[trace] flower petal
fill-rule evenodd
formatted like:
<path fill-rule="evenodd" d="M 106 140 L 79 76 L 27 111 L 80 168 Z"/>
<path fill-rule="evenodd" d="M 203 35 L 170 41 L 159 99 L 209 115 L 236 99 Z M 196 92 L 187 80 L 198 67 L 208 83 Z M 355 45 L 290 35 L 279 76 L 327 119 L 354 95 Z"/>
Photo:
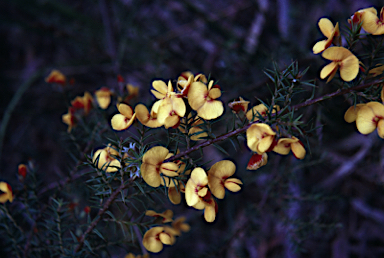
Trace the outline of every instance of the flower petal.
<path fill-rule="evenodd" d="M 215 119 L 222 115 L 224 111 L 223 103 L 221 101 L 217 100 L 212 100 L 204 103 L 202 107 L 201 107 L 197 110 L 198 116 L 204 119 L 209 120 Z"/>
<path fill-rule="evenodd" d="M 325 37 L 329 38 L 331 37 L 334 30 L 335 29 L 332 23 L 329 19 L 325 18 L 321 18 L 318 23 L 318 25 L 320 29 L 324 36 L 327 36 Z"/>
<path fill-rule="evenodd" d="M 359 72 L 359 61 L 357 57 L 353 55 L 351 55 L 342 61 L 340 67 L 340 76 L 343 80 L 347 82 L 351 81 L 356 78 Z"/>
<path fill-rule="evenodd" d="M 190 87 L 188 93 L 188 100 L 189 104 L 193 110 L 196 110 L 203 106 L 206 101 L 206 98 L 208 94 L 207 86 L 204 83 L 200 82 L 193 82 Z"/>
<path fill-rule="evenodd" d="M 233 192 L 237 192 L 241 190 L 241 186 L 240 185 L 244 184 L 241 181 L 241 180 L 234 178 L 230 178 L 226 180 L 224 184 L 225 188 L 226 188 L 230 191 Z"/>
<path fill-rule="evenodd" d="M 368 134 L 372 132 L 376 129 L 376 126 L 375 115 L 373 111 L 369 106 L 365 105 L 366 106 L 361 107 L 357 114 L 356 123 L 357 128 L 360 133 L 364 134 Z"/>

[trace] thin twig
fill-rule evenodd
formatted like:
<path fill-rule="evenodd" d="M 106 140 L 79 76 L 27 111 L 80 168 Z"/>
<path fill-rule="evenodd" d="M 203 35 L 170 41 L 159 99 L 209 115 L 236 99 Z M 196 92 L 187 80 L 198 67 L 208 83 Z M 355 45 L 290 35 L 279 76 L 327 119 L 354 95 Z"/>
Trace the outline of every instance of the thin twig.
<path fill-rule="evenodd" d="M 252 122 L 242 127 L 230 132 L 224 134 L 214 139 L 208 140 L 199 144 L 195 145 L 195 146 L 165 160 L 164 162 L 170 162 L 181 158 L 201 148 L 203 148 L 213 144 L 224 140 L 230 137 L 243 133 L 253 124 L 258 123 L 258 121 Z M 310 106 L 329 99 L 345 94 L 372 86 L 372 85 L 377 84 L 383 83 L 383 80 L 377 80 L 372 82 L 356 86 L 351 88 L 340 90 L 340 89 L 332 93 L 327 94 L 321 97 L 314 99 L 308 100 L 302 103 L 292 106 L 292 110 L 296 111 L 304 107 Z"/>

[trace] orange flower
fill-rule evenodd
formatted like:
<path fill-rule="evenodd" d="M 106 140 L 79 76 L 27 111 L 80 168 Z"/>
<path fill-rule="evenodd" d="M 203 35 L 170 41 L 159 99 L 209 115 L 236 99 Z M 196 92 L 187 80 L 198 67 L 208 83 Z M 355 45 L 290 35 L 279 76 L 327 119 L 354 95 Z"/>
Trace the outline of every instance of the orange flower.
<path fill-rule="evenodd" d="M 280 138 L 277 143 L 275 147 L 274 146 L 273 151 L 282 155 L 287 155 L 291 149 L 293 154 L 296 158 L 300 159 L 302 159 L 305 157 L 306 151 L 301 141 L 297 138 L 293 136 L 290 138 Z"/>
<path fill-rule="evenodd" d="M 121 165 L 120 161 L 115 158 L 115 156 L 119 156 L 119 152 L 110 145 L 109 144 L 106 148 L 97 150 L 94 154 L 93 157 L 93 162 L 98 168 L 103 170 L 106 172 L 114 172 L 118 171 L 121 166 Z"/>
<path fill-rule="evenodd" d="M 262 166 L 266 165 L 268 160 L 268 156 L 267 153 L 260 154 L 254 153 L 248 163 L 247 168 L 249 170 L 256 170 Z"/>
<path fill-rule="evenodd" d="M 171 222 L 173 221 L 172 216 L 173 218 L 173 211 L 168 209 L 162 213 L 156 213 L 155 211 L 151 210 L 147 210 L 145 214 L 145 215 L 155 217 L 160 217 L 162 218 L 161 222 L 164 223 Z"/>
<path fill-rule="evenodd" d="M 143 159 L 141 167 L 141 174 L 145 182 L 152 187 L 156 187 L 160 186 L 162 180 L 161 176 L 164 175 L 168 177 L 173 177 L 178 176 L 177 170 L 179 169 L 178 165 L 172 162 L 168 162 L 164 163 L 164 160 L 168 158 L 169 151 L 165 147 L 157 146 L 150 149 L 143 155 Z"/>
<path fill-rule="evenodd" d="M 96 98 L 100 108 L 102 109 L 106 109 L 109 107 L 111 100 L 112 91 L 108 90 L 110 89 L 106 87 L 102 87 L 102 88 L 98 90 L 95 92 Z"/>
<path fill-rule="evenodd" d="M 246 132 L 247 142 L 248 147 L 253 151 L 259 153 L 257 154 L 261 154 L 269 150 L 272 145 L 273 145 L 275 136 L 276 134 L 271 128 L 268 124 L 260 123 L 256 123 L 258 124 L 253 124 L 248 128 Z"/>
<path fill-rule="evenodd" d="M 173 245 L 175 241 L 175 239 L 174 235 L 169 232 L 165 232 L 166 228 L 164 227 L 154 227 L 150 229 L 144 234 L 142 242 L 144 247 L 149 251 L 155 253 L 156 253 L 160 252 L 163 248 L 163 244 L 169 245 Z"/>
<path fill-rule="evenodd" d="M 75 126 L 77 121 L 74 115 L 75 111 L 76 110 L 72 107 L 69 107 L 68 109 L 68 113 L 63 115 L 62 114 L 62 119 L 63 123 L 67 124 L 68 126 L 68 130 L 67 128 L 68 133 L 71 132 L 72 128 Z"/>
<path fill-rule="evenodd" d="M 321 31 L 327 39 L 325 40 L 320 41 L 315 44 L 313 48 L 313 54 L 317 54 L 323 51 L 329 47 L 336 38 L 340 37 L 340 34 L 338 22 L 334 28 L 332 23 L 329 19 L 325 18 L 321 18 L 323 19 L 320 19 L 318 24 Z"/>
<path fill-rule="evenodd" d="M 6 203 L 7 201 L 12 202 L 13 200 L 13 194 L 11 186 L 8 183 L 0 181 L 0 203 Z"/>
<path fill-rule="evenodd" d="M 112 128 L 115 130 L 119 131 L 124 130 L 130 127 L 132 124 L 137 114 L 133 114 L 133 110 L 132 109 L 129 105 L 122 103 L 117 106 L 120 113 L 121 114 L 116 114 L 112 117 L 111 122 Z"/>
<path fill-rule="evenodd" d="M 235 164 L 231 161 L 227 160 L 223 160 L 216 163 L 212 166 L 208 172 L 208 185 L 212 193 L 215 197 L 219 199 L 223 199 L 225 195 L 225 188 L 233 192 L 237 192 L 241 190 L 240 184 L 241 186 L 242 182 L 238 179 L 228 177 L 232 176 L 236 172 L 236 168 Z"/>
<path fill-rule="evenodd" d="M 27 168 L 25 164 L 19 164 L 18 167 L 18 173 L 21 177 L 25 179 L 27 174 Z"/>
<path fill-rule="evenodd" d="M 83 97 L 78 96 L 73 100 L 71 102 L 72 107 L 76 110 L 83 109 L 84 109 L 84 114 L 87 115 L 92 107 L 93 99 L 92 95 L 88 92 L 85 92 L 83 96 Z"/>
<path fill-rule="evenodd" d="M 343 47 L 330 47 L 323 52 L 322 57 L 326 59 L 333 61 L 324 67 L 321 71 L 320 75 L 321 79 L 323 79 L 329 76 L 327 82 L 329 82 L 334 76 L 340 67 L 340 75 L 341 79 L 348 82 L 351 81 L 357 77 L 359 70 L 359 62 L 358 58 L 354 55 L 347 49 Z"/>
<path fill-rule="evenodd" d="M 223 103 L 216 99 L 221 96 L 221 91 L 218 85 L 213 85 L 213 81 L 210 81 L 208 86 L 201 82 L 193 82 L 189 88 L 188 97 L 188 101 L 190 105 L 193 110 L 197 111 L 198 116 L 202 118 L 207 120 L 211 120 L 217 118 L 223 114 L 224 110 Z"/>
<path fill-rule="evenodd" d="M 251 102 L 247 101 L 246 101 L 241 97 L 240 96 L 238 101 L 236 101 L 230 102 L 228 105 L 232 110 L 233 113 L 239 113 L 241 111 L 245 113 L 246 111 L 247 113 L 249 103 Z"/>
<path fill-rule="evenodd" d="M 55 83 L 59 84 L 63 86 L 66 84 L 66 78 L 64 74 L 63 74 L 58 70 L 54 70 L 56 69 L 52 70 L 50 74 L 45 78 L 45 81 L 48 83 Z"/>

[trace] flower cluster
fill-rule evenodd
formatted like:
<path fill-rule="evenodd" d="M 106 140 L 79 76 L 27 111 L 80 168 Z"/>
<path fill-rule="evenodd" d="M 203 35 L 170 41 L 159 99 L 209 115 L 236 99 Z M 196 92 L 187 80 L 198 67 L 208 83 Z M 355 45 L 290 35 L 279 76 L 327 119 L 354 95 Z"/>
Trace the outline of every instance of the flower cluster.
<path fill-rule="evenodd" d="M 161 217 L 164 219 L 161 222 L 161 224 L 172 222 L 171 226 L 165 225 L 161 226 L 157 226 L 150 229 L 144 234 L 142 242 L 144 247 L 149 251 L 154 253 L 158 253 L 163 249 L 163 245 L 173 245 L 176 240 L 176 236 L 180 236 L 182 232 L 187 232 L 190 230 L 190 226 L 184 222 L 186 217 L 180 217 L 173 222 L 172 216 L 173 218 L 173 213 L 170 209 L 162 213 L 157 213 L 151 210 L 146 211 L 146 216 Z"/>
<path fill-rule="evenodd" d="M 377 128 L 378 136 L 384 139 L 384 87 L 381 92 L 381 98 L 383 103 L 373 101 L 366 103 L 357 104 L 356 106 L 352 106 L 345 112 L 344 118 L 346 122 L 351 123 L 356 121 L 356 125 L 358 130 L 361 134 L 369 134 L 373 132 Z"/>

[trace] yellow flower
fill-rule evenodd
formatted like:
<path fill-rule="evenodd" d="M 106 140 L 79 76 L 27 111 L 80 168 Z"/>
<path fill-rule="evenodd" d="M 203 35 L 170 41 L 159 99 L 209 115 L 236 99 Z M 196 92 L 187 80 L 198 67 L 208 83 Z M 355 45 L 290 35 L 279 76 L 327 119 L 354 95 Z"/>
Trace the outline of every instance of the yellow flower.
<path fill-rule="evenodd" d="M 323 51 L 329 47 L 335 39 L 339 37 L 340 35 L 339 26 L 337 22 L 335 27 L 334 28 L 332 23 L 329 19 L 325 18 L 321 18 L 323 19 L 320 19 L 318 24 L 320 29 L 323 34 L 327 39 L 325 40 L 320 41 L 315 44 L 313 48 L 313 54 L 317 54 Z"/>
<path fill-rule="evenodd" d="M 162 213 L 156 213 L 155 211 L 151 210 L 147 210 L 145 214 L 145 215 L 155 217 L 160 217 L 162 218 L 161 222 L 164 223 L 171 222 L 173 221 L 172 216 L 173 218 L 173 211 L 168 209 Z"/>
<path fill-rule="evenodd" d="M 52 70 L 50 74 L 45 78 L 45 81 L 48 83 L 55 83 L 59 84 L 63 86 L 66 84 L 66 78 L 64 74 L 63 74 L 58 70 L 54 70 L 56 69 Z"/>
<path fill-rule="evenodd" d="M 207 120 L 211 120 L 217 118 L 223 114 L 224 110 L 223 103 L 216 99 L 221 96 L 221 90 L 217 85 L 213 85 L 213 81 L 210 81 L 208 86 L 201 82 L 193 82 L 189 88 L 188 97 L 188 101 L 190 105 L 193 110 L 197 111 L 198 116 L 202 118 Z"/>
<path fill-rule="evenodd" d="M 185 195 L 186 201 L 188 206 L 193 206 L 198 203 L 199 199 L 199 197 L 203 197 L 207 194 L 208 190 L 207 186 L 208 184 L 208 177 L 204 169 L 198 167 L 193 170 L 189 179 L 187 182 L 185 190 Z"/>
<path fill-rule="evenodd" d="M 0 203 L 6 203 L 7 201 L 12 202 L 13 200 L 13 195 L 11 186 L 8 183 L 4 182 L 0 182 Z"/>
<path fill-rule="evenodd" d="M 208 82 L 206 76 L 203 74 L 199 74 L 195 77 L 191 72 L 187 71 L 188 72 L 184 72 L 178 77 L 177 84 L 178 87 L 177 87 L 180 92 L 182 96 L 186 97 L 188 94 L 189 88 L 192 83 L 192 82 L 196 82 L 198 81 L 202 82 L 206 84 Z"/>
<path fill-rule="evenodd" d="M 209 191 L 207 191 L 206 195 L 202 197 L 200 195 L 198 198 L 198 202 L 194 205 L 192 206 L 196 209 L 200 210 L 204 210 L 204 217 L 207 222 L 212 222 L 215 220 L 216 214 L 218 210 L 218 207 L 216 202 L 212 196 L 211 192 Z"/>
<path fill-rule="evenodd" d="M 126 87 L 127 90 L 129 95 L 129 99 L 133 98 L 137 96 L 138 96 L 139 92 L 139 87 L 135 86 L 134 86 L 131 84 L 127 84 Z"/>
<path fill-rule="evenodd" d="M 160 252 L 163 248 L 163 244 L 169 245 L 173 245 L 175 241 L 175 236 L 168 232 L 165 232 L 165 227 L 154 227 L 150 229 L 144 234 L 142 242 L 144 247 L 149 251 L 155 253 L 156 253 Z"/>
<path fill-rule="evenodd" d="M 240 96 L 238 101 L 236 101 L 230 102 L 228 105 L 232 110 L 233 113 L 239 113 L 241 111 L 245 113 L 246 111 L 247 113 L 249 103 L 251 102 L 247 101 L 246 101 L 241 97 Z"/>
<path fill-rule="evenodd" d="M 123 258 L 149 258 L 149 254 L 145 254 L 141 256 L 142 255 L 137 255 L 136 257 L 133 253 L 129 253 Z"/>
<path fill-rule="evenodd" d="M 108 90 L 110 89 L 106 87 L 102 87 L 102 88 L 98 90 L 95 92 L 96 98 L 100 108 L 102 109 L 106 109 L 109 107 L 111 100 L 112 91 Z"/>
<path fill-rule="evenodd" d="M 177 172 L 179 168 L 178 165 L 172 162 L 168 162 L 164 163 L 164 160 L 168 158 L 169 151 L 165 147 L 157 146 L 150 149 L 143 155 L 143 159 L 141 167 L 141 174 L 145 182 L 152 187 L 156 187 L 160 186 L 162 180 L 161 175 L 164 175 L 168 177 L 173 177 L 178 176 Z"/>
<path fill-rule="evenodd" d="M 228 177 L 232 176 L 236 172 L 236 168 L 235 164 L 231 161 L 227 160 L 223 160 L 216 163 L 212 166 L 208 172 L 208 185 L 212 193 L 215 197 L 219 199 L 223 199 L 225 195 L 225 188 L 233 192 L 237 192 L 241 190 L 240 184 L 241 186 L 242 182 L 238 179 Z"/>
<path fill-rule="evenodd" d="M 384 34 L 384 7 L 382 8 L 380 13 L 380 17 L 377 16 L 377 12 L 375 8 L 371 7 L 372 8 L 368 8 L 357 11 L 361 14 L 362 20 L 362 26 L 365 31 L 373 35 L 380 35 Z"/>
<path fill-rule="evenodd" d="M 346 112 L 344 116 L 345 121 L 349 123 L 355 122 L 357 117 L 357 113 L 360 109 L 361 107 L 365 105 L 366 104 L 358 104 L 355 106 L 351 106 Z"/>
<path fill-rule="evenodd" d="M 360 133 L 364 134 L 368 134 L 372 132 L 377 128 L 378 136 L 384 139 L 384 104 L 377 102 L 370 102 L 360 107 L 361 108 L 357 111 L 356 124 L 357 128 Z"/>
<path fill-rule="evenodd" d="M 273 145 L 275 136 L 276 134 L 271 128 L 269 125 L 262 123 L 256 123 L 258 124 L 253 124 L 248 128 L 246 132 L 247 142 L 248 147 L 253 151 L 259 153 L 257 154 L 261 154 L 269 150 L 272 145 Z"/>
<path fill-rule="evenodd" d="M 299 139 L 294 136 L 290 137 L 292 138 L 280 138 L 277 143 L 275 147 L 274 146 L 273 151 L 282 155 L 287 155 L 291 149 L 293 154 L 296 158 L 300 159 L 302 159 L 305 157 L 306 151 L 302 143 Z"/>
<path fill-rule="evenodd" d="M 184 223 L 186 219 L 185 217 L 180 217 L 178 218 L 172 222 L 172 226 L 175 231 L 176 234 L 175 235 L 179 236 L 181 235 L 181 231 L 184 232 L 188 232 L 190 230 L 190 226 L 186 223 Z"/>
<path fill-rule="evenodd" d="M 247 168 L 249 170 L 256 170 L 262 166 L 266 165 L 268 160 L 268 156 L 267 153 L 260 154 L 254 153 L 248 163 Z"/>
<path fill-rule="evenodd" d="M 135 108 L 135 111 L 137 119 L 144 125 L 151 128 L 157 128 L 162 126 L 162 125 L 157 119 L 157 114 L 152 106 L 151 113 L 150 114 L 147 108 L 147 107 L 142 104 L 138 104 Z M 159 102 L 160 101 L 156 102 L 155 103 L 155 104 Z"/>
<path fill-rule="evenodd" d="M 68 113 L 63 115 L 62 114 L 62 119 L 63 123 L 67 124 L 68 126 L 68 130 L 67 128 L 68 133 L 71 132 L 72 128 L 75 126 L 77 121 L 74 115 L 75 111 L 73 107 L 69 107 L 71 108 L 68 108 Z"/>
<path fill-rule="evenodd" d="M 112 128 L 119 131 L 124 130 L 131 126 L 136 116 L 133 112 L 132 108 L 129 105 L 122 103 L 117 106 L 120 113 L 121 114 L 116 114 L 112 117 L 111 122 Z"/>
<path fill-rule="evenodd" d="M 323 52 L 322 57 L 332 61 L 331 63 L 327 65 L 321 70 L 320 74 L 321 80 L 329 76 L 327 82 L 329 82 L 334 76 L 340 67 L 340 75 L 341 79 L 348 82 L 351 81 L 357 77 L 359 70 L 359 62 L 358 58 L 347 49 L 343 47 L 330 47 Z"/>
<path fill-rule="evenodd" d="M 162 99 L 166 97 L 168 92 L 173 92 L 173 88 L 170 80 L 168 83 L 168 88 L 165 82 L 160 80 L 155 80 L 154 82 L 153 80 L 152 86 L 154 89 L 155 90 L 151 90 L 152 94 L 158 99 Z"/>
<path fill-rule="evenodd" d="M 120 167 L 121 169 L 121 164 L 119 160 L 118 160 L 113 156 L 118 156 L 119 152 L 111 146 L 109 144 L 106 148 L 97 150 L 94 154 L 93 157 L 93 162 L 98 168 L 103 170 L 106 172 L 115 172 L 119 170 Z"/>
<path fill-rule="evenodd" d="M 263 117 L 267 115 L 268 109 L 264 104 L 260 104 L 256 106 L 255 106 L 246 113 L 246 116 L 248 120 L 252 122 L 257 121 L 259 120 L 259 116 L 261 116 Z M 276 104 L 273 108 L 272 113 L 275 113 L 280 110 L 280 107 L 277 105 Z"/>
<path fill-rule="evenodd" d="M 384 65 L 380 64 L 377 64 L 375 68 L 371 68 L 373 69 L 369 70 L 369 74 L 372 74 L 373 78 L 374 77 L 381 75 L 382 75 L 382 74 L 384 70 Z"/>

